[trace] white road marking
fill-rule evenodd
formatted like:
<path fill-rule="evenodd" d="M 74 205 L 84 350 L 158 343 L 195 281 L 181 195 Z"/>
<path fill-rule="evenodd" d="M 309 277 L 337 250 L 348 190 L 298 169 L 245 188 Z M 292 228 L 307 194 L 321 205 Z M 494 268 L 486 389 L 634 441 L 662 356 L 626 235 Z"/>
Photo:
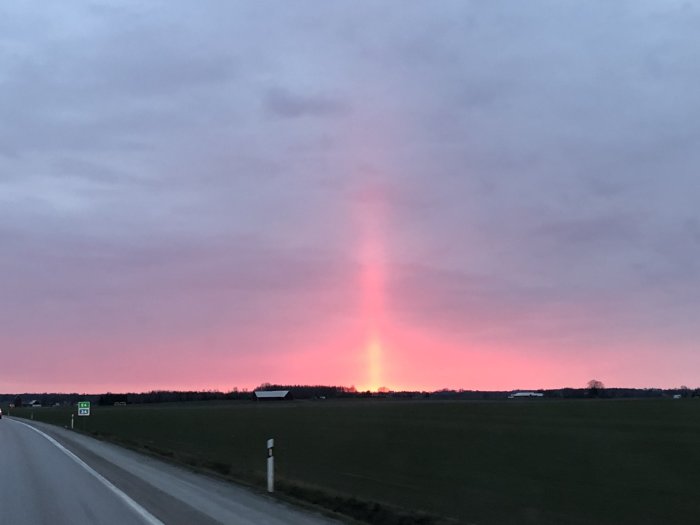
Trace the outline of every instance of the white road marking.
<path fill-rule="evenodd" d="M 159 520 L 126 494 L 105 478 L 76 455 L 62 445 L 52 437 L 32 426 L 23 422 L 13 419 L 9 420 L 27 427 L 41 435 L 78 464 L 105 486 L 141 517 L 148 525 L 166 525 Z"/>

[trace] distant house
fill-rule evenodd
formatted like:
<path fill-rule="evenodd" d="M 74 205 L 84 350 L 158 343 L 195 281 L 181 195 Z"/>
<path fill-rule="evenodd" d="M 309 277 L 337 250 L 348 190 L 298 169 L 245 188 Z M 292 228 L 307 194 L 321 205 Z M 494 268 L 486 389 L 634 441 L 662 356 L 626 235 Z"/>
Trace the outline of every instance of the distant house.
<path fill-rule="evenodd" d="M 280 390 L 278 391 L 254 391 L 256 401 L 257 400 L 280 400 L 291 399 L 291 396 L 289 394 L 290 390 Z"/>
<path fill-rule="evenodd" d="M 681 399 L 682 395 L 680 394 L 674 394 L 673 397 L 673 399 Z"/>
<path fill-rule="evenodd" d="M 28 404 L 27 402 L 27 406 L 34 408 L 42 407 L 41 403 L 39 401 L 35 400 L 31 400 Z"/>
<path fill-rule="evenodd" d="M 542 397 L 545 395 L 542 393 L 528 391 L 526 392 L 515 392 L 508 396 L 509 399 L 526 398 L 537 398 Z"/>

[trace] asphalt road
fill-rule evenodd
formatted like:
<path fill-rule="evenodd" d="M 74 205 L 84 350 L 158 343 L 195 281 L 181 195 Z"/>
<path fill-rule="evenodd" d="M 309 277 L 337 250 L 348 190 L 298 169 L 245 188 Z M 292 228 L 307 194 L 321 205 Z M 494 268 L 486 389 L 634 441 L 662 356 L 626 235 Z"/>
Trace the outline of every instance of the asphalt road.
<path fill-rule="evenodd" d="M 337 523 L 323 516 L 294 508 L 251 490 L 186 470 L 131 451 L 53 426 L 31 422 L 31 427 L 23 420 L 5 417 L 0 420 L 0 525 L 229 525 L 328 525 Z"/>

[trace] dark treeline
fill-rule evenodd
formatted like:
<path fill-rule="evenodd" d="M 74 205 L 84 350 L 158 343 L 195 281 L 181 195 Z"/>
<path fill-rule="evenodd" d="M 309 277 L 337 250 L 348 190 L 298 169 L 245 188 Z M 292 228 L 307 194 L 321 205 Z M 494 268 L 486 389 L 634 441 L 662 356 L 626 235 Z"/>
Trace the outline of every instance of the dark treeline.
<path fill-rule="evenodd" d="M 250 400 L 255 399 L 253 391 L 234 389 L 228 392 L 214 390 L 198 391 L 177 391 L 157 390 L 141 393 L 120 393 L 90 394 L 68 393 L 40 393 L 0 394 L 0 403 L 12 403 L 16 406 L 26 406 L 33 402 L 44 407 L 60 405 L 72 405 L 82 399 L 101 405 L 162 403 L 168 402 Z M 491 400 L 506 399 L 514 391 L 488 391 L 444 389 L 432 392 L 420 391 L 393 391 L 381 388 L 379 392 L 359 391 L 352 387 L 320 385 L 284 385 L 264 383 L 254 390 L 290 390 L 290 398 L 299 400 L 310 399 L 375 398 L 408 399 L 457 400 Z M 539 389 L 531 391 L 543 394 L 543 398 L 566 399 L 588 399 L 592 398 L 611 399 L 634 398 L 695 397 L 700 398 L 700 388 L 692 389 L 684 387 L 674 389 L 640 388 L 603 388 L 599 389 L 581 388 Z"/>
<path fill-rule="evenodd" d="M 80 400 L 89 400 L 94 402 L 99 399 L 99 395 L 90 395 L 75 393 L 24 393 L 22 394 L 0 394 L 0 403 L 13 403 L 17 406 L 24 404 L 28 404 L 34 401 L 43 406 L 52 406 L 58 404 L 73 404 Z"/>
<path fill-rule="evenodd" d="M 124 394 L 114 393 L 107 393 L 100 396 L 98 402 L 101 405 L 112 405 L 116 403 L 138 404 L 143 403 L 153 403 L 176 402 L 230 400 L 251 399 L 252 393 L 244 390 L 242 391 L 235 389 L 229 392 L 223 392 L 215 390 L 197 391 L 168 391 L 164 390 L 152 391 L 144 393 L 128 393 Z"/>
<path fill-rule="evenodd" d="M 289 391 L 293 399 L 305 399 L 324 398 L 363 397 L 372 396 L 371 392 L 358 392 L 354 386 L 349 387 L 321 385 L 285 385 L 264 383 L 255 388 L 256 391 L 260 390 L 267 391 Z"/>
<path fill-rule="evenodd" d="M 685 387 L 671 389 L 649 388 L 602 388 L 598 389 L 580 388 L 540 389 L 532 390 L 524 389 L 512 391 L 488 391 L 454 390 L 446 389 L 429 393 L 425 396 L 434 399 L 471 399 L 475 400 L 506 399 L 514 392 L 521 391 L 529 391 L 543 394 L 543 398 L 566 399 L 588 399 L 592 398 L 611 399 L 635 398 L 639 399 L 671 397 L 677 395 L 684 397 L 700 397 L 700 388 L 692 389 Z M 392 397 L 406 393 L 391 393 Z"/>

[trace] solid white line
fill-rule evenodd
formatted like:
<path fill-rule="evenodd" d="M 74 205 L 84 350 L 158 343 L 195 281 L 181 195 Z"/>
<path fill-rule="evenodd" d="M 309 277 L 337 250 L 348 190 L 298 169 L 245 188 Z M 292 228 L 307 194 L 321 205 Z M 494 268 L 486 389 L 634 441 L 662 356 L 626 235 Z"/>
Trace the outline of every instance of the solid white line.
<path fill-rule="evenodd" d="M 72 452 L 66 448 L 53 438 L 40 430 L 26 423 L 13 419 L 9 420 L 27 427 L 41 435 L 82 467 L 110 490 L 133 510 L 149 525 L 166 525 L 159 520 L 126 494 L 105 478 Z"/>

